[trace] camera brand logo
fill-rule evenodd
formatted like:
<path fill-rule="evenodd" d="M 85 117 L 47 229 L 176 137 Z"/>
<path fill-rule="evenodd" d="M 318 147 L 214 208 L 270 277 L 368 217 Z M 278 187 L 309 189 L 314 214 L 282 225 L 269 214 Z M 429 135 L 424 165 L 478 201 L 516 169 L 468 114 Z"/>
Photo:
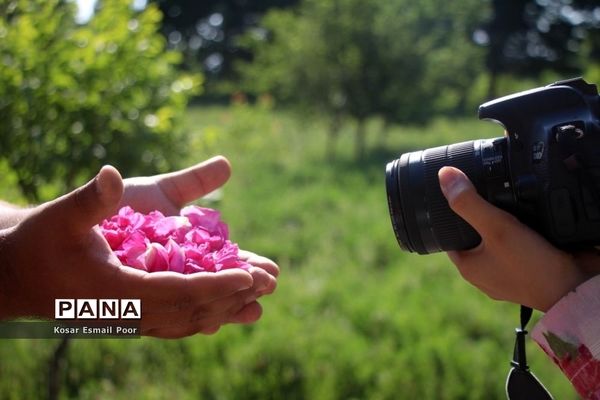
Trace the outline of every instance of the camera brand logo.
<path fill-rule="evenodd" d="M 141 319 L 141 299 L 55 299 L 55 319 Z"/>

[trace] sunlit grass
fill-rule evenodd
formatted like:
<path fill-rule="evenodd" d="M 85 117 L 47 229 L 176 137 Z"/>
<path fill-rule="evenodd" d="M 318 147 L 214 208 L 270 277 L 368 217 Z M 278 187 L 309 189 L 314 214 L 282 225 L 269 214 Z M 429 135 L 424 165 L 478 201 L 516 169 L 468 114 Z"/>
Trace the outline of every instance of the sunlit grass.
<path fill-rule="evenodd" d="M 326 121 L 316 116 L 304 116 L 300 121 L 293 115 L 260 107 L 192 108 L 186 121 L 190 130 L 190 156 L 181 164 L 188 164 L 221 153 L 232 161 L 233 176 L 224 188 L 222 200 L 211 205 L 220 209 L 230 225 L 232 238 L 246 248 L 275 259 L 283 269 L 276 294 L 263 300 L 264 314 L 260 322 L 248 327 L 226 326 L 215 337 L 198 336 L 179 341 L 141 340 L 75 340 L 69 354 L 62 395 L 68 398 L 107 398 L 304 399 L 505 399 L 504 382 L 512 352 L 513 329 L 518 323 L 518 306 L 493 302 L 464 282 L 444 255 L 417 256 L 400 252 L 389 222 L 384 183 L 384 165 L 401 152 L 482 137 L 501 136 L 502 127 L 473 119 L 439 120 L 422 127 L 391 127 L 385 131 L 378 120 L 368 125 L 368 155 L 362 162 L 353 159 L 353 124 L 344 125 L 333 161 L 325 156 Z M 34 341 L 13 345 L 11 341 L 0 342 L 0 398 L 18 398 L 31 383 L 31 376 L 43 387 L 26 393 L 43 393 L 45 362 L 53 341 Z M 534 344 L 529 341 L 530 365 L 558 399 L 576 399 L 567 381 Z"/>

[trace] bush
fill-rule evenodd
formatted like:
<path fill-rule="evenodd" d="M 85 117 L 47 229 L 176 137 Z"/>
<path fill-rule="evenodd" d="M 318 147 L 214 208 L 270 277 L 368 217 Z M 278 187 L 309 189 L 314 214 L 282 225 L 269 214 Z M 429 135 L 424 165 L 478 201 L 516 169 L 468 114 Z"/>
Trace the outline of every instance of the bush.
<path fill-rule="evenodd" d="M 169 168 L 180 154 L 181 133 L 177 127 L 190 95 L 198 90 L 201 78 L 196 75 L 184 75 L 175 70 L 181 56 L 174 52 L 166 52 L 164 39 L 158 32 L 161 14 L 153 4 L 141 11 L 132 10 L 130 0 L 104 0 L 93 18 L 85 25 L 76 24 L 74 16 L 74 2 L 61 0 L 10 1 L 0 0 L 0 117 L 3 122 L 0 128 L 0 155 L 16 173 L 20 189 L 29 200 L 40 201 L 40 185 L 55 181 L 61 182 L 63 191 L 94 174 L 105 163 L 115 164 L 125 174 L 151 173 Z"/>

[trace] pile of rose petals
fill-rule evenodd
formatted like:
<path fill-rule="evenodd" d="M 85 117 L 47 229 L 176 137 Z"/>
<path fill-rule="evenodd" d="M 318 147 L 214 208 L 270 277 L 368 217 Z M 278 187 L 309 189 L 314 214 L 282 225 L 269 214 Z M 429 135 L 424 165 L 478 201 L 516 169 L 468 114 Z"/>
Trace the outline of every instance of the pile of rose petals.
<path fill-rule="evenodd" d="M 146 214 L 136 212 L 128 205 L 119 210 L 118 214 L 102 222 L 99 227 L 111 248 L 123 264 L 129 266 L 150 272 L 163 271 L 172 271 L 187 274 L 198 272 L 216 272 L 227 269 L 236 268 L 248 269 L 251 265 L 240 259 L 238 246 L 228 239 L 228 226 L 220 220 L 220 213 L 213 209 L 194 206 L 188 206 L 182 209 L 179 216 L 166 216 L 157 210 Z"/>

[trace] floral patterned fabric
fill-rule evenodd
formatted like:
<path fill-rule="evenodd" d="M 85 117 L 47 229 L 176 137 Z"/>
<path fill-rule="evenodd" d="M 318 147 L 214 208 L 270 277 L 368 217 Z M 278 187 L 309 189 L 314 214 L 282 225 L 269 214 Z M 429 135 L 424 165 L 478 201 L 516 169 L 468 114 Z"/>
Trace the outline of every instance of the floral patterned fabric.
<path fill-rule="evenodd" d="M 600 275 L 589 280 L 572 291 L 551 308 L 538 323 L 532 331 L 532 337 L 553 360 L 568 378 L 581 396 L 585 399 L 600 399 Z"/>

